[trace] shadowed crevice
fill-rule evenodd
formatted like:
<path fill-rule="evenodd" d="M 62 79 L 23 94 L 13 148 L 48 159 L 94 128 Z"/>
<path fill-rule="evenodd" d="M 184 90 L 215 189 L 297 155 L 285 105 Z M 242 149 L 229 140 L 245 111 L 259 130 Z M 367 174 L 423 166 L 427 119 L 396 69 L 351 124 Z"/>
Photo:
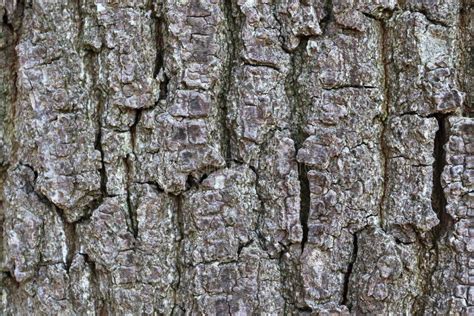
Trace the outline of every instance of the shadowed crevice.
<path fill-rule="evenodd" d="M 178 230 L 178 240 L 176 240 L 176 268 L 177 278 L 176 282 L 173 287 L 174 289 L 174 305 L 171 312 L 171 315 L 175 315 L 175 314 L 180 312 L 185 314 L 186 310 L 185 307 L 179 304 L 180 300 L 179 296 L 182 283 L 182 279 L 184 271 L 184 256 L 182 244 L 185 237 L 184 233 L 183 202 L 183 194 L 178 194 L 180 195 L 173 196 L 175 204 L 176 216 L 175 218 Z"/>
<path fill-rule="evenodd" d="M 383 181 L 378 213 L 379 219 L 379 226 L 385 231 L 384 222 L 384 206 L 387 196 L 389 177 L 388 171 L 389 163 L 389 150 L 385 142 L 385 137 L 388 128 L 387 123 L 390 113 L 391 99 L 390 84 L 389 77 L 391 60 L 389 60 L 390 53 L 389 42 L 389 37 L 385 20 L 380 20 L 380 43 L 381 47 L 380 49 L 383 67 L 382 82 L 383 96 L 382 109 L 382 113 L 380 117 L 378 117 L 382 128 L 379 141 L 380 143 L 380 149 Z"/>
<path fill-rule="evenodd" d="M 226 162 L 226 166 L 229 167 L 232 160 L 232 131 L 228 119 L 228 109 L 230 101 L 229 96 L 231 92 L 233 79 L 234 79 L 234 70 L 236 66 L 240 61 L 238 49 L 241 43 L 240 34 L 241 27 L 237 17 L 234 13 L 232 0 L 223 0 L 223 10 L 225 17 L 227 28 L 226 32 L 227 48 L 227 56 L 224 67 L 221 90 L 218 96 L 220 128 L 221 136 L 221 144 L 222 152 Z"/>
<path fill-rule="evenodd" d="M 432 208 L 437 214 L 440 223 L 434 228 L 435 242 L 437 242 L 453 227 L 453 219 L 446 211 L 447 202 L 442 185 L 442 175 L 444 168 L 446 165 L 446 152 L 444 148 L 445 145 L 448 141 L 447 128 L 448 116 L 445 114 L 436 114 L 432 116 L 435 117 L 438 123 L 438 130 L 435 135 L 433 154 L 434 160 L 432 170 L 433 168 L 433 182 L 431 200 Z"/>
<path fill-rule="evenodd" d="M 135 240 L 138 236 L 138 222 L 136 208 L 132 203 L 131 192 L 133 181 L 133 162 L 130 153 L 124 160 L 125 169 L 127 178 L 126 181 L 126 200 L 129 218 L 129 229 L 135 238 Z"/>
<path fill-rule="evenodd" d="M 298 171 L 300 186 L 300 220 L 303 234 L 301 244 L 301 251 L 303 252 L 306 243 L 308 239 L 308 222 L 311 204 L 310 191 L 310 186 L 308 177 L 307 173 L 308 169 L 304 163 L 298 163 Z"/>
<path fill-rule="evenodd" d="M 350 280 L 353 270 L 354 265 L 357 259 L 358 251 L 358 240 L 357 233 L 353 233 L 353 245 L 351 261 L 349 262 L 347 270 L 344 276 L 344 280 L 341 305 L 346 305 L 350 311 L 352 307 L 352 303 L 348 301 L 348 297 Z"/>
<path fill-rule="evenodd" d="M 166 100 L 168 93 L 168 88 L 169 78 L 166 73 L 164 65 L 165 61 L 165 39 L 167 32 L 167 26 L 166 21 L 159 8 L 155 8 L 151 10 L 153 11 L 152 18 L 155 24 L 151 27 L 154 33 L 154 37 L 156 42 L 156 54 L 154 67 L 153 72 L 153 77 L 159 80 L 160 84 L 159 95 L 157 102 L 162 100 Z"/>
<path fill-rule="evenodd" d="M 298 79 L 302 71 L 303 63 L 303 59 L 306 49 L 309 37 L 301 37 L 299 45 L 291 55 L 290 60 L 291 67 L 285 82 L 285 88 L 289 101 L 292 110 L 290 119 L 291 123 L 290 129 L 291 135 L 295 148 L 295 154 L 296 156 L 303 143 L 308 136 L 304 129 L 306 122 L 306 112 L 309 106 L 309 101 L 306 100 L 302 92 Z M 308 221 L 311 205 L 310 188 L 308 176 L 308 167 L 303 163 L 297 161 L 298 169 L 298 177 L 300 185 L 300 221 L 302 230 L 301 251 L 303 252 L 306 243 L 308 239 Z"/>
<path fill-rule="evenodd" d="M 104 151 L 102 145 L 102 117 L 104 112 L 104 108 L 105 98 L 102 92 L 99 91 L 99 97 L 96 114 L 97 118 L 97 130 L 95 142 L 94 146 L 95 150 L 99 151 L 100 157 L 101 166 L 99 170 L 100 176 L 100 186 L 101 196 L 100 200 L 103 200 L 103 198 L 107 197 L 107 175 L 105 165 Z"/>
<path fill-rule="evenodd" d="M 454 221 L 452 217 L 447 213 L 446 209 L 447 203 L 442 184 L 442 175 L 446 162 L 446 152 L 444 147 L 448 140 L 448 114 L 437 113 L 427 116 L 436 118 L 438 125 L 438 129 L 435 135 L 433 150 L 433 155 L 434 161 L 432 167 L 432 184 L 431 205 L 433 210 L 437 215 L 439 222 L 431 231 L 433 237 L 431 247 L 425 251 L 431 253 L 429 270 L 425 272 L 423 289 L 422 293 L 416 301 L 414 305 L 420 314 L 425 311 L 433 292 L 436 291 L 434 282 L 435 280 L 435 275 L 439 269 L 441 252 L 443 245 L 442 239 L 453 229 Z"/>

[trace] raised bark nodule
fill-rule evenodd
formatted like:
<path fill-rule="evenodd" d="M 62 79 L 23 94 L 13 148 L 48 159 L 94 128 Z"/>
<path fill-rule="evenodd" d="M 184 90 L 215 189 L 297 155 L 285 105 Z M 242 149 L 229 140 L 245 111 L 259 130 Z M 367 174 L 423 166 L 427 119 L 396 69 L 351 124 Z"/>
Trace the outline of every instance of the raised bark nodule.
<path fill-rule="evenodd" d="M 0 312 L 5 315 L 235 314 L 239 315 L 338 314 L 474 314 L 474 179 L 473 60 L 474 6 L 469 0 L 133 0 L 0 0 L 0 222 L 1 226 L 0 269 Z"/>

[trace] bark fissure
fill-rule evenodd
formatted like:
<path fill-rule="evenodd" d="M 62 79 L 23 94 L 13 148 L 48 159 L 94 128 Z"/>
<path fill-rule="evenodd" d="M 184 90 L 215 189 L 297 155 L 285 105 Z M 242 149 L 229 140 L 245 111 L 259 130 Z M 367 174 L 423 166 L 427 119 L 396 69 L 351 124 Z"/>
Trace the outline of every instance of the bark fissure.
<path fill-rule="evenodd" d="M 338 85 L 328 88 L 324 88 L 321 90 L 329 91 L 334 90 L 338 90 L 350 88 L 359 89 L 373 89 L 377 88 L 376 86 L 364 85 Z"/>
<path fill-rule="evenodd" d="M 0 55 L 4 60 L 0 65 L 4 66 L 2 70 L 10 72 L 10 79 L 5 82 L 0 82 L 0 97 L 2 97 L 0 104 L 0 140 L 0 150 L 6 149 L 4 153 L 0 153 L 0 193 L 3 191 L 2 184 L 7 170 L 11 163 L 11 157 L 14 157 L 16 148 L 15 143 L 15 132 L 16 105 L 18 98 L 18 74 L 20 65 L 18 53 L 16 49 L 22 33 L 25 4 L 25 0 L 19 0 L 9 19 L 7 10 L 4 11 L 1 25 L 9 30 L 0 35 L 0 41 L 4 41 L 4 47 L 0 46 Z M 2 86 L 10 84 L 11 91 L 7 91 L 10 88 Z M 0 210 L 2 205 L 2 198 L 0 194 Z M 3 102 L 4 108 L 1 108 Z M 7 97 L 10 93 L 10 98 Z"/>
<path fill-rule="evenodd" d="M 474 95 L 474 87 L 473 83 L 474 77 L 474 33 L 472 23 L 472 17 L 474 13 L 474 4 L 469 0 L 463 0 L 459 17 L 459 23 L 462 47 L 461 61 L 460 65 L 464 71 L 460 74 L 458 79 L 463 90 L 466 94 L 462 111 L 463 116 L 474 118 L 474 102 L 472 102 Z"/>
<path fill-rule="evenodd" d="M 156 55 L 154 69 L 153 73 L 154 77 L 160 81 L 160 88 L 158 102 L 162 100 L 166 100 L 168 93 L 168 88 L 169 78 L 166 73 L 165 66 L 165 39 L 167 28 L 167 24 L 165 19 L 160 9 L 155 7 L 152 11 L 153 12 L 152 16 L 155 22 L 153 27 L 154 33 L 154 37 L 156 41 Z"/>
<path fill-rule="evenodd" d="M 130 154 L 124 159 L 125 171 L 127 177 L 126 182 L 126 202 L 128 211 L 129 221 L 129 229 L 132 234 L 136 239 L 138 236 L 138 225 L 137 214 L 136 209 L 132 202 L 131 193 L 133 181 L 133 162 L 131 159 Z"/>
<path fill-rule="evenodd" d="M 436 118 L 438 125 L 438 130 L 435 135 L 433 153 L 434 160 L 432 170 L 433 168 L 433 183 L 431 201 L 433 209 L 437 214 L 440 223 L 434 228 L 435 242 L 436 243 L 452 228 L 453 220 L 446 210 L 447 201 L 444 192 L 442 181 L 442 174 L 446 165 L 446 153 L 444 147 L 448 140 L 447 127 L 448 116 L 443 114 L 436 114 L 434 117 Z"/>
<path fill-rule="evenodd" d="M 291 137 L 294 143 L 295 149 L 295 154 L 297 154 L 303 143 L 308 136 L 304 129 L 305 125 L 305 112 L 307 107 L 307 103 L 300 91 L 301 87 L 299 86 L 298 79 L 301 73 L 303 65 L 302 66 L 303 55 L 306 49 L 308 41 L 308 37 L 302 37 L 298 46 L 291 55 L 290 60 L 290 70 L 286 79 L 285 86 L 286 93 L 292 110 L 290 119 L 291 123 L 290 129 Z M 308 167 L 303 163 L 297 161 L 298 171 L 298 177 L 300 185 L 300 221 L 303 233 L 301 243 L 301 252 L 303 252 L 306 243 L 308 239 L 308 220 L 310 212 L 311 202 L 309 180 L 307 175 L 308 171 Z"/>
<path fill-rule="evenodd" d="M 135 151 L 137 144 L 137 127 L 140 121 L 142 115 L 143 109 L 138 109 L 136 110 L 135 111 L 135 118 L 133 123 L 130 127 L 130 134 L 131 140 L 132 152 L 135 156 Z"/>
<path fill-rule="evenodd" d="M 78 238 L 76 232 L 76 226 L 79 221 L 73 222 L 69 222 L 66 217 L 63 210 L 56 205 L 51 201 L 43 194 L 36 189 L 36 185 L 39 174 L 31 165 L 25 164 L 21 164 L 25 167 L 31 170 L 34 174 L 33 183 L 29 183 L 30 188 L 28 189 L 37 196 L 38 200 L 50 209 L 50 211 L 54 212 L 61 222 L 63 227 L 64 239 L 66 250 L 66 255 L 63 259 L 63 263 L 65 267 L 67 273 L 69 273 L 70 268 L 75 255 L 77 251 Z M 40 260 L 40 265 L 42 263 Z"/>
<path fill-rule="evenodd" d="M 77 0 L 77 13 L 79 17 L 78 51 L 82 50 L 81 54 L 83 59 L 84 66 L 87 79 L 90 81 L 91 97 L 95 102 L 92 116 L 95 117 L 95 132 L 94 149 L 100 153 L 100 166 L 99 170 L 100 178 L 100 196 L 89 204 L 89 208 L 91 211 L 86 216 L 90 217 L 93 210 L 102 204 L 104 198 L 108 196 L 107 189 L 107 176 L 105 162 L 105 155 L 102 142 L 103 142 L 103 123 L 106 104 L 107 94 L 106 89 L 100 81 L 99 55 L 102 49 L 103 48 L 97 49 L 87 44 L 85 37 L 84 20 L 87 15 L 82 0 Z"/>
<path fill-rule="evenodd" d="M 99 151 L 101 160 L 101 168 L 99 169 L 100 175 L 100 181 L 101 199 L 102 199 L 108 196 L 107 191 L 107 176 L 105 164 L 105 155 L 102 144 L 102 119 L 104 111 L 104 105 L 105 99 L 102 91 L 99 91 L 99 97 L 97 111 L 97 130 L 95 144 L 94 148 Z"/>
<path fill-rule="evenodd" d="M 178 195 L 174 196 L 176 207 L 176 222 L 178 230 L 178 237 L 176 249 L 176 268 L 177 278 L 176 282 L 174 286 L 174 305 L 171 314 L 174 314 L 176 309 L 177 308 L 184 312 L 186 311 L 185 307 L 179 303 L 180 299 L 179 295 L 181 290 L 182 282 L 183 275 L 185 266 L 184 265 L 184 261 L 182 245 L 183 241 L 185 237 L 184 232 L 183 204 L 183 194 Z"/>
<path fill-rule="evenodd" d="M 231 0 L 223 0 L 223 9 L 227 26 L 226 32 L 227 50 L 227 58 L 224 65 L 223 84 L 222 82 L 221 90 L 218 96 L 219 114 L 221 133 L 221 146 L 224 158 L 226 162 L 226 166 L 229 167 L 232 160 L 232 134 L 228 120 L 228 108 L 234 74 L 234 69 L 240 61 L 238 48 L 240 41 L 239 33 L 240 25 L 238 21 L 238 17 L 234 16 L 233 5 Z"/>
<path fill-rule="evenodd" d="M 70 269 L 70 268 L 74 258 L 77 252 L 77 248 L 78 240 L 76 232 L 76 223 L 69 223 L 64 216 L 61 211 L 54 207 L 62 222 L 64 231 L 67 250 L 67 254 L 65 259 L 65 267 L 68 274 Z"/>
<path fill-rule="evenodd" d="M 334 19 L 333 6 L 333 0 L 326 0 L 324 7 L 325 12 L 326 14 L 320 22 L 319 24 L 320 24 L 323 36 L 324 35 L 328 33 L 328 31 L 329 25 L 334 22 L 335 18 Z"/>
<path fill-rule="evenodd" d="M 358 251 L 358 241 L 357 232 L 353 234 L 352 252 L 352 256 L 347 268 L 347 270 L 344 276 L 343 288 L 342 295 L 341 305 L 345 305 L 348 307 L 349 311 L 351 311 L 352 305 L 348 298 L 349 290 L 350 279 L 353 272 L 353 268 L 355 263 L 357 259 Z"/>
<path fill-rule="evenodd" d="M 136 211 L 134 206 L 131 200 L 131 194 L 132 186 L 134 183 L 134 175 L 133 162 L 136 157 L 137 131 L 137 127 L 140 121 L 142 114 L 143 109 L 136 109 L 135 112 L 135 119 L 130 129 L 130 136 L 131 140 L 132 152 L 124 158 L 125 171 L 126 175 L 126 198 L 130 224 L 130 230 L 133 234 L 136 239 L 138 235 L 138 224 Z"/>
<path fill-rule="evenodd" d="M 381 32 L 380 36 L 381 52 L 383 68 L 382 81 L 383 98 L 382 109 L 382 115 L 379 119 L 382 129 L 380 135 L 380 147 L 382 159 L 382 173 L 383 181 L 378 214 L 379 216 L 379 226 L 384 230 L 384 206 L 387 196 L 389 176 L 388 171 L 389 155 L 389 151 L 386 145 L 385 139 L 388 127 L 387 126 L 387 122 L 390 112 L 391 101 L 390 94 L 391 95 L 389 78 L 390 64 L 391 62 L 389 58 L 390 54 L 389 43 L 389 36 L 386 27 L 386 22 L 382 20 L 379 23 Z"/>
<path fill-rule="evenodd" d="M 307 169 L 306 165 L 302 163 L 298 163 L 298 169 L 300 185 L 300 220 L 302 228 L 303 234 L 301 244 L 301 251 L 304 252 L 305 245 L 308 240 L 308 222 L 310 211 L 311 204 L 309 180 L 307 174 Z"/>

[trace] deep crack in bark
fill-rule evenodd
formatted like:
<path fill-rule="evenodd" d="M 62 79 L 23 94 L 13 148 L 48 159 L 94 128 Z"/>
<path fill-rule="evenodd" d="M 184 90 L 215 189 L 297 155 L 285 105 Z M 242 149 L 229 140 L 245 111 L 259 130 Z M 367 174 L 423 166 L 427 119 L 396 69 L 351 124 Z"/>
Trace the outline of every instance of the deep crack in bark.
<path fill-rule="evenodd" d="M 436 243 L 451 229 L 454 222 L 452 217 L 447 213 L 446 208 L 447 203 L 442 184 L 442 175 L 444 168 L 446 165 L 446 152 L 443 146 L 448 142 L 447 127 L 448 115 L 438 114 L 434 115 L 438 123 L 438 130 L 435 135 L 433 153 L 434 160 L 433 165 L 433 183 L 431 201 L 433 210 L 436 212 L 440 223 L 434 228 L 435 241 Z"/>
<path fill-rule="evenodd" d="M 302 70 L 302 61 L 309 37 L 302 37 L 298 46 L 292 54 L 290 58 L 291 66 L 290 71 L 286 79 L 285 88 L 292 109 L 291 114 L 291 124 L 290 129 L 295 148 L 295 156 L 303 143 L 308 136 L 304 130 L 305 122 L 305 110 L 307 106 L 299 89 L 298 78 Z M 306 243 L 308 239 L 308 221 L 311 204 L 309 179 L 307 175 L 308 167 L 303 163 L 297 161 L 298 169 L 298 177 L 300 185 L 300 221 L 303 234 L 301 242 L 301 252 L 303 252 Z"/>
<path fill-rule="evenodd" d="M 102 199 L 107 196 L 107 177 L 104 158 L 104 152 L 102 146 L 102 121 L 104 102 L 102 94 L 99 98 L 97 112 L 97 132 L 96 137 L 95 144 L 94 148 L 100 152 L 101 160 L 101 168 L 99 169 L 100 175 L 100 185 L 101 195 Z"/>
<path fill-rule="evenodd" d="M 133 181 L 133 168 L 131 159 L 129 153 L 124 160 L 125 169 L 127 178 L 126 181 L 126 200 L 129 218 L 129 229 L 132 234 L 136 239 L 138 236 L 138 225 L 137 214 L 136 209 L 132 202 L 131 197 L 131 192 Z"/>
<path fill-rule="evenodd" d="M 226 63 L 224 66 L 225 72 L 223 76 L 223 83 L 218 98 L 221 133 L 221 146 L 224 158 L 226 162 L 226 166 L 229 167 L 232 160 L 232 147 L 231 139 L 232 135 L 227 118 L 228 114 L 228 109 L 230 89 L 232 88 L 233 72 L 234 68 L 239 61 L 239 53 L 237 49 L 238 44 L 240 41 L 238 31 L 240 28 L 237 19 L 233 13 L 232 0 L 223 0 L 223 9 L 225 16 L 227 25 L 226 36 L 228 50 Z"/>
<path fill-rule="evenodd" d="M 155 22 L 152 29 L 155 34 L 156 48 L 156 53 L 154 69 L 153 74 L 154 77 L 160 80 L 160 90 L 158 102 L 161 100 L 166 100 L 168 93 L 168 87 L 169 79 L 165 71 L 164 63 L 165 55 L 165 36 L 167 28 L 166 22 L 164 17 L 162 16 L 162 12 L 158 12 L 159 8 L 152 8 L 152 17 Z"/>
<path fill-rule="evenodd" d="M 181 283 L 184 263 L 182 251 L 182 243 L 184 239 L 184 233 L 183 210 L 183 194 L 175 195 L 174 198 L 176 205 L 176 222 L 179 234 L 177 242 L 176 251 L 176 266 L 177 278 L 176 283 L 174 287 L 174 305 L 170 314 L 174 315 L 176 307 L 183 312 L 185 312 L 185 308 L 184 308 L 178 304 L 179 300 L 179 292 L 181 287 Z"/>
<path fill-rule="evenodd" d="M 389 55 L 388 38 L 385 21 L 380 21 L 380 33 L 381 54 L 383 69 L 382 87 L 383 91 L 382 116 L 379 118 L 382 129 L 380 136 L 380 151 L 382 158 L 382 165 L 383 179 L 382 190 L 379 205 L 379 225 L 384 231 L 384 205 L 388 188 L 387 187 L 389 179 L 388 172 L 389 151 L 385 143 L 385 137 L 387 130 L 387 121 L 389 116 L 391 101 L 389 87 L 389 67 L 390 61 L 387 59 Z"/>
<path fill-rule="evenodd" d="M 357 259 L 358 251 L 358 240 L 357 233 L 353 233 L 353 245 L 351 261 L 349 262 L 347 270 L 344 276 L 343 290 L 342 295 L 341 305 L 346 305 L 350 311 L 352 307 L 352 303 L 348 301 L 348 296 L 349 290 L 350 278 L 352 274 L 354 265 Z"/>

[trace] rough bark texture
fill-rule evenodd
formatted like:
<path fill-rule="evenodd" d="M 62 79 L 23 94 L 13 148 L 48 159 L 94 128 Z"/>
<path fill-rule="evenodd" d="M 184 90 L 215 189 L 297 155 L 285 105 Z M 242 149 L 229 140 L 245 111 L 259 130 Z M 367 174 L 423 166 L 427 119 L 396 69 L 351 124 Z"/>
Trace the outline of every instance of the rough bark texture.
<path fill-rule="evenodd" d="M 0 5 L 0 216 L 3 231 L 0 269 L 1 313 L 6 315 L 235 314 L 474 314 L 474 126 L 472 107 L 474 6 L 470 0 L 132 0 L 1 0 Z"/>

